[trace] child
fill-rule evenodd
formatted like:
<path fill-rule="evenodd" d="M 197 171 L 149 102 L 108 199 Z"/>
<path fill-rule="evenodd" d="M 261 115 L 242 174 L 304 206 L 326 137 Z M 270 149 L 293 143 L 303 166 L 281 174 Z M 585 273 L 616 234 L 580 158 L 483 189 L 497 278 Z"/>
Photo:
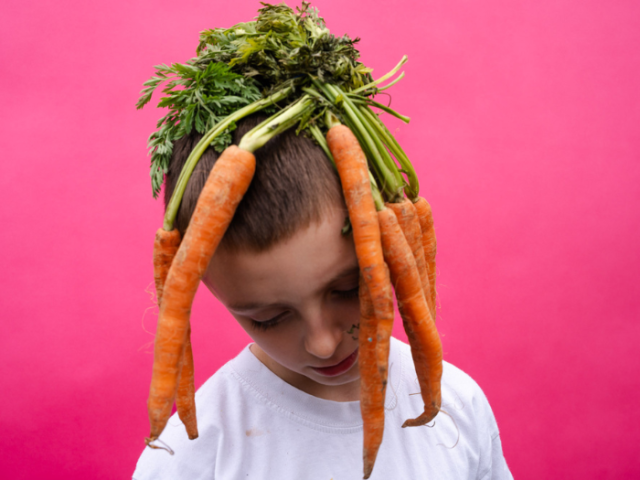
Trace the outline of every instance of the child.
<path fill-rule="evenodd" d="M 347 215 L 339 179 L 322 150 L 310 140 L 290 130 L 282 133 L 256 152 L 256 174 L 206 272 L 203 282 L 255 341 L 213 375 L 196 393 L 199 438 L 190 441 L 177 415 L 173 416 L 159 439 L 176 453 L 145 448 L 132 478 L 136 479 L 323 479 L 356 479 L 362 476 L 362 421 L 359 402 L 358 346 L 359 300 L 359 270 L 352 236 L 341 234 Z M 512 479 L 503 456 L 498 429 L 486 397 L 470 377 L 445 361 L 442 382 L 442 410 L 427 427 L 400 428 L 406 419 L 418 417 L 424 409 L 409 346 L 392 338 L 386 394 L 384 434 L 371 479 Z M 184 233 L 200 192 L 218 154 L 208 148 L 188 184 L 175 224 Z M 166 200 L 170 198 L 180 170 L 197 139 L 192 136 L 182 138 L 175 147 L 166 181 Z M 261 119 L 251 117 L 239 123 L 234 135 L 235 143 Z"/>

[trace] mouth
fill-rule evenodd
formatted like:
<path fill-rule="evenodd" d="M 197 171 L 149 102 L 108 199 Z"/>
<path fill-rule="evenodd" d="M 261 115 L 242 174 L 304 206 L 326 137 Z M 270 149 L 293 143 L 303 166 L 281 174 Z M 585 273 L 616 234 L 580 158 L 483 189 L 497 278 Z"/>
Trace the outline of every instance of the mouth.
<path fill-rule="evenodd" d="M 344 373 L 350 369 L 356 362 L 358 355 L 358 348 L 353 353 L 343 360 L 337 364 L 332 366 L 326 367 L 311 367 L 314 371 L 324 376 L 329 377 L 337 376 Z"/>

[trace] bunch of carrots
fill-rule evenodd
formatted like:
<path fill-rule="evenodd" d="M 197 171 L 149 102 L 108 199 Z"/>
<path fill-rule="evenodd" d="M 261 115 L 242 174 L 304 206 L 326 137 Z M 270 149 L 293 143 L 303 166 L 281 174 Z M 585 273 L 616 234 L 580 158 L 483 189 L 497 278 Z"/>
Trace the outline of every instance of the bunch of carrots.
<path fill-rule="evenodd" d="M 153 371 L 148 406 L 151 430 L 146 442 L 152 449 L 168 421 L 174 401 L 191 440 L 198 437 L 195 410 L 193 364 L 190 337 L 190 311 L 197 287 L 243 196 L 251 182 L 255 168 L 254 152 L 277 134 L 293 126 L 315 139 L 335 166 L 342 184 L 361 274 L 360 293 L 359 367 L 361 378 L 361 408 L 364 426 L 364 478 L 369 478 L 382 441 L 390 339 L 394 316 L 393 297 L 394 291 L 415 364 L 424 410 L 417 418 L 405 420 L 403 427 L 425 425 L 439 413 L 441 405 L 442 347 L 435 323 L 436 243 L 431 208 L 419 194 L 418 179 L 405 153 L 371 107 L 376 108 L 408 122 L 407 118 L 370 98 L 402 79 L 402 73 L 385 87 L 379 85 L 394 75 L 406 61 L 406 57 L 389 73 L 373 82 L 354 52 L 350 52 L 351 76 L 328 75 L 331 65 L 314 65 L 307 73 L 290 76 L 264 73 L 257 84 L 265 93 L 263 97 L 218 120 L 204 135 L 187 160 L 166 211 L 163 228 L 158 229 L 154 246 L 154 276 L 160 309 L 155 343 Z M 303 36 L 312 48 L 318 44 L 340 46 L 339 41 L 355 43 L 344 36 L 340 40 L 332 36 L 315 10 L 304 3 L 297 13 L 283 5 L 264 5 L 256 21 L 227 29 L 203 32 L 198 57 L 188 63 L 189 68 L 211 71 L 210 63 L 216 61 L 234 69 L 253 61 L 238 39 L 245 31 L 252 35 L 251 49 L 258 45 L 260 34 L 268 35 L 270 22 L 279 21 L 277 32 L 283 33 L 283 23 L 291 28 L 281 40 L 292 52 Z M 238 146 L 227 145 L 212 169 L 183 239 L 172 225 L 187 182 L 202 153 L 231 129 L 234 123 L 245 116 L 267 108 L 275 113 L 244 136 Z M 151 91 L 145 88 L 139 108 L 149 101 Z M 325 62 L 341 61 L 330 55 Z M 165 89 L 170 95 L 176 84 Z M 261 54 L 271 54 L 266 46 Z"/>

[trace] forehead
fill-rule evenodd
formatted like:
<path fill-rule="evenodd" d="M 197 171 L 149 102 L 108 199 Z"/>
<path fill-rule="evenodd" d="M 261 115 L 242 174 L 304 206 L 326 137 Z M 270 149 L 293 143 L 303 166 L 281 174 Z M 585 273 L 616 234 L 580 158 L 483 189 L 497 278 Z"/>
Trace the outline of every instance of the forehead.
<path fill-rule="evenodd" d="M 267 250 L 259 253 L 248 251 L 231 252 L 224 250 L 216 252 L 205 275 L 205 282 L 225 305 L 240 303 L 267 303 L 290 302 L 312 294 L 325 285 L 351 273 L 358 267 L 352 235 L 344 236 L 341 232 L 344 222 L 344 210 L 336 209 L 325 215 L 323 219 L 301 229 L 292 236 Z"/>

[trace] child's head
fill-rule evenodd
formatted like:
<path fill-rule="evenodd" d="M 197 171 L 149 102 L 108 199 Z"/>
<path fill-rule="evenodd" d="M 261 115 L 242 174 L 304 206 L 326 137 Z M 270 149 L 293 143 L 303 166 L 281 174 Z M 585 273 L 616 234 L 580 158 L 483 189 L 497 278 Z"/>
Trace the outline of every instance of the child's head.
<path fill-rule="evenodd" d="M 287 131 L 257 151 L 255 176 L 202 280 L 256 342 L 253 351 L 272 371 L 293 385 L 314 395 L 334 399 L 347 398 L 357 386 L 357 342 L 353 328 L 359 321 L 358 283 L 359 271 L 352 235 L 344 236 L 341 232 L 347 214 L 338 177 L 326 156 L 311 140 Z M 210 148 L 200 161 L 189 182 L 175 225 L 184 233 L 202 188 L 217 156 Z M 197 139 L 189 138 L 177 143 L 167 178 L 167 201 L 170 197 L 181 167 Z M 240 123 L 234 134 L 234 143 L 238 142 L 244 133 L 261 121 L 252 118 Z"/>
<path fill-rule="evenodd" d="M 249 188 L 238 208 L 219 248 L 236 251 L 245 250 L 260 252 L 289 237 L 301 228 L 318 221 L 330 210 L 341 207 L 347 215 L 337 174 L 322 150 L 309 139 L 290 130 L 278 136 L 256 151 L 256 172 Z M 175 224 L 183 236 L 196 205 L 199 195 L 218 156 L 210 147 L 203 155 L 192 174 L 182 200 Z M 176 143 L 166 179 L 165 206 L 169 202 L 179 175 L 188 156 L 200 137 L 191 134 Z M 263 115 L 255 115 L 241 121 L 233 134 L 233 143 L 237 145 L 244 134 L 267 118 Z"/>

